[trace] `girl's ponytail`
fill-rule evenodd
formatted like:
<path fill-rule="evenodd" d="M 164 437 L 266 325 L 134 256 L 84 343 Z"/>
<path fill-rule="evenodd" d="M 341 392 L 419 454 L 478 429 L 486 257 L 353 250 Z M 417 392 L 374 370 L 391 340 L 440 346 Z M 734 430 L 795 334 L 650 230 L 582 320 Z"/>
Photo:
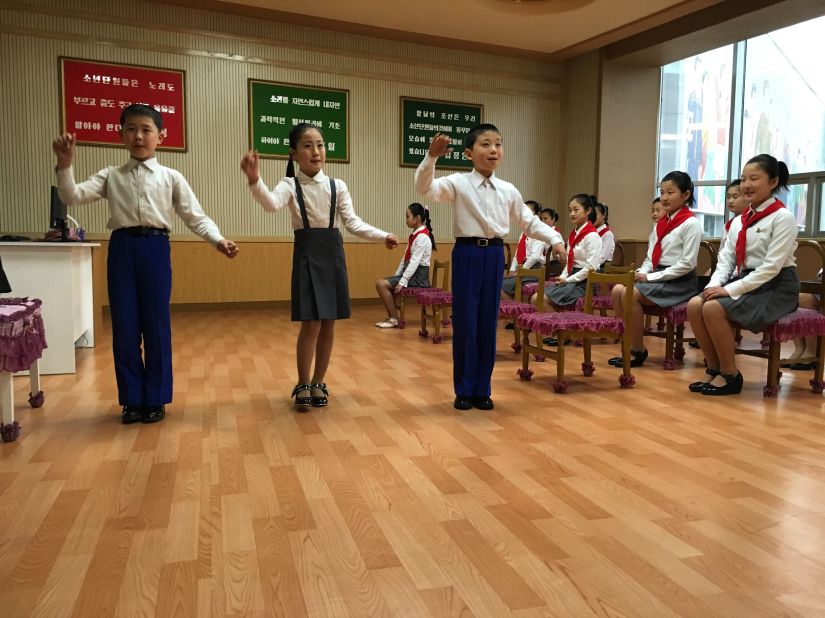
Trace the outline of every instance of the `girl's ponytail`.
<path fill-rule="evenodd" d="M 425 216 L 424 221 L 426 228 L 428 229 L 432 245 L 432 249 L 435 251 L 437 249 L 433 231 L 429 212 L 428 208 L 424 207 Z"/>
<path fill-rule="evenodd" d="M 285 176 L 288 177 L 293 178 L 295 177 L 294 162 L 291 154 L 290 154 Z"/>

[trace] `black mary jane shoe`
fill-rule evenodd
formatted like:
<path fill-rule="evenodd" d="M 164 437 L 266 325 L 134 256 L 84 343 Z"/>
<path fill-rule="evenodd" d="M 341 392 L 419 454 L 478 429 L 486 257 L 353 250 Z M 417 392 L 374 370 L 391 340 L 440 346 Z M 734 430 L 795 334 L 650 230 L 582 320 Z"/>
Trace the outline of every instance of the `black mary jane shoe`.
<path fill-rule="evenodd" d="M 122 409 L 121 420 L 124 425 L 136 423 L 142 421 L 143 411 L 142 406 L 128 405 L 124 405 Z"/>
<path fill-rule="evenodd" d="M 141 422 L 146 424 L 158 422 L 165 418 L 165 405 L 160 405 L 158 406 L 144 406 Z"/>
<path fill-rule="evenodd" d="M 788 366 L 791 370 L 796 371 L 808 371 L 816 369 L 816 363 L 812 362 L 806 363 L 797 362 L 789 365 Z"/>
<path fill-rule="evenodd" d="M 454 402 L 454 408 L 462 411 L 467 410 L 473 408 L 473 402 L 472 398 L 464 396 L 456 395 Z"/>
<path fill-rule="evenodd" d="M 311 388 L 311 384 L 299 384 L 294 387 L 291 395 L 295 400 L 295 406 L 298 411 L 303 412 L 308 411 L 310 406 L 312 405 Z M 303 392 L 307 392 L 307 396 L 300 396 L 298 395 Z"/>
<path fill-rule="evenodd" d="M 646 349 L 640 352 L 638 351 L 631 351 L 630 367 L 633 368 L 642 366 L 645 361 L 648 357 L 648 352 Z M 623 367 L 623 358 L 619 356 L 609 359 L 608 364 L 615 367 Z"/>
<path fill-rule="evenodd" d="M 316 395 L 312 394 L 311 399 L 311 407 L 323 407 L 327 406 L 329 393 L 325 383 L 312 383 L 310 387 L 312 391 L 318 390 L 322 392 L 322 395 Z"/>
<path fill-rule="evenodd" d="M 493 410 L 494 406 L 493 400 L 488 396 L 484 397 L 472 397 L 472 405 L 477 409 L 486 411 Z"/>
<path fill-rule="evenodd" d="M 698 381 L 689 384 L 689 391 L 695 393 L 701 393 L 708 384 L 710 384 L 710 381 Z M 719 371 L 708 367 L 705 371 L 707 375 L 711 376 L 711 380 L 719 375 Z"/>
<path fill-rule="evenodd" d="M 725 384 L 721 386 L 716 386 L 710 383 L 705 385 L 700 394 L 712 396 L 722 396 L 741 393 L 743 385 L 743 378 L 740 371 L 736 375 L 720 373 L 718 374 L 725 379 Z"/>

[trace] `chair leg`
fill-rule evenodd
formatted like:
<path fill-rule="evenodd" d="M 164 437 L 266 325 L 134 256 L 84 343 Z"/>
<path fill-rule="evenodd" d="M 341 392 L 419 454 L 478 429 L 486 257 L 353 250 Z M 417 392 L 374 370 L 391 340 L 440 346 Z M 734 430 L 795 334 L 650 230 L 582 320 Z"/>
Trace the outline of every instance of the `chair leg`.
<path fill-rule="evenodd" d="M 591 377 L 596 370 L 591 358 L 592 346 L 592 340 L 585 336 L 583 342 L 584 354 L 584 360 L 582 364 L 582 372 L 585 377 Z"/>
<path fill-rule="evenodd" d="M 685 342 L 684 331 L 684 324 L 681 324 L 676 327 L 674 345 L 673 357 L 675 361 L 679 362 L 683 361 L 685 355 L 684 340 Z"/>
<path fill-rule="evenodd" d="M 621 339 L 621 344 L 623 364 L 623 374 L 619 377 L 620 387 L 623 388 L 631 388 L 635 383 L 635 378 L 631 373 L 631 369 L 630 365 L 631 359 L 631 352 L 630 354 L 631 342 L 626 332 Z"/>
<path fill-rule="evenodd" d="M 778 394 L 780 350 L 780 342 L 773 340 L 768 340 L 768 368 L 767 383 L 763 390 L 763 397 L 768 398 L 775 398 Z"/>
<path fill-rule="evenodd" d="M 516 317 L 513 321 L 514 325 L 513 329 L 514 337 L 514 342 L 511 346 L 515 354 L 516 353 L 520 352 L 522 348 L 520 341 L 521 337 L 521 330 L 516 324 Z"/>
<path fill-rule="evenodd" d="M 817 336 L 817 361 L 814 376 L 810 381 L 811 389 L 813 393 L 821 394 L 825 388 L 825 382 L 823 382 L 823 373 L 825 370 L 825 337 L 821 336 Z"/>
<path fill-rule="evenodd" d="M 529 350 L 529 336 L 531 331 L 528 329 L 522 329 L 522 338 L 521 353 L 522 367 L 516 372 L 522 381 L 530 381 L 533 373 L 529 368 L 530 351 Z"/>
<path fill-rule="evenodd" d="M 441 329 L 442 307 L 441 305 L 435 305 L 433 309 L 433 316 L 434 334 L 432 338 L 432 343 L 437 344 L 441 342 L 442 338 L 440 333 Z"/>
<path fill-rule="evenodd" d="M 555 334 L 559 342 L 556 358 L 557 369 L 556 370 L 557 375 L 556 380 L 552 386 L 554 393 L 565 394 L 568 389 L 568 383 L 564 380 L 565 360 L 565 354 L 566 346 L 562 342 L 567 338 L 568 333 L 564 331 L 560 331 Z"/>
<path fill-rule="evenodd" d="M 676 368 L 676 365 L 673 357 L 674 345 L 674 341 L 675 337 L 673 324 L 669 321 L 666 322 L 665 339 L 665 357 L 662 362 L 663 369 L 668 370 L 672 370 Z"/>
<path fill-rule="evenodd" d="M 0 436 L 3 442 L 10 442 L 15 441 L 20 434 L 21 429 L 19 423 L 14 420 L 14 401 L 13 392 L 12 373 L 0 371 L 0 412 L 2 415 L 2 420 L 0 420 Z"/>
<path fill-rule="evenodd" d="M 426 306 L 422 305 L 420 317 L 421 319 L 421 326 L 419 332 L 419 336 L 422 338 L 428 338 L 427 323 L 427 319 L 428 315 L 426 311 Z"/>
<path fill-rule="evenodd" d="M 41 390 L 40 377 L 39 359 L 34 361 L 29 370 L 30 374 L 30 384 L 29 403 L 32 408 L 38 408 L 42 406 L 44 402 L 44 392 Z"/>

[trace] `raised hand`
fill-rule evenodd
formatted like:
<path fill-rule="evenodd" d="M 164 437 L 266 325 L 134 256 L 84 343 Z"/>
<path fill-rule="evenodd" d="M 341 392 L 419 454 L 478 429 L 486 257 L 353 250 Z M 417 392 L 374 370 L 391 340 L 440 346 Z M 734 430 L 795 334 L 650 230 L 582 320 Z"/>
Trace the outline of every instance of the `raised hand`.
<path fill-rule="evenodd" d="M 75 153 L 76 141 L 75 135 L 67 133 L 56 138 L 53 142 L 53 150 L 57 157 L 57 167 L 60 169 L 68 168 L 72 165 Z"/>
<path fill-rule="evenodd" d="M 232 240 L 223 239 L 216 245 L 216 249 L 221 253 L 230 258 L 236 257 L 239 251 L 239 249 L 236 244 Z"/>
<path fill-rule="evenodd" d="M 250 149 L 244 156 L 241 161 L 240 167 L 247 177 L 250 184 L 254 184 L 257 183 L 260 176 L 260 158 L 258 152 Z"/>
<path fill-rule="evenodd" d="M 428 152 L 431 157 L 438 158 L 447 155 L 452 152 L 452 146 L 451 148 L 452 141 L 449 135 L 437 133 L 433 138 L 430 144 Z"/>

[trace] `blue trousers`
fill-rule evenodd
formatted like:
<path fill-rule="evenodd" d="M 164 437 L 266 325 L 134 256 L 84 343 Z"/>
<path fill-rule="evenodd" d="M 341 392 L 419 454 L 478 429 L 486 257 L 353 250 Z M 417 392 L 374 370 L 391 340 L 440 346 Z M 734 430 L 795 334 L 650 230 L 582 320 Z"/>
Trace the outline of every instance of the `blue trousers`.
<path fill-rule="evenodd" d="M 453 334 L 454 387 L 456 395 L 467 397 L 487 397 L 491 395 L 491 380 L 496 354 L 496 337 L 504 261 L 503 248 L 499 246 L 480 247 L 473 245 L 457 245 L 452 251 Z"/>
<path fill-rule="evenodd" d="M 126 232 L 116 231 L 111 235 L 107 263 L 108 289 L 112 323 L 114 364 L 120 405 L 137 405 L 154 406 L 163 405 L 172 401 L 172 359 L 170 305 L 172 279 L 169 240 L 167 236 L 131 236 Z"/>

